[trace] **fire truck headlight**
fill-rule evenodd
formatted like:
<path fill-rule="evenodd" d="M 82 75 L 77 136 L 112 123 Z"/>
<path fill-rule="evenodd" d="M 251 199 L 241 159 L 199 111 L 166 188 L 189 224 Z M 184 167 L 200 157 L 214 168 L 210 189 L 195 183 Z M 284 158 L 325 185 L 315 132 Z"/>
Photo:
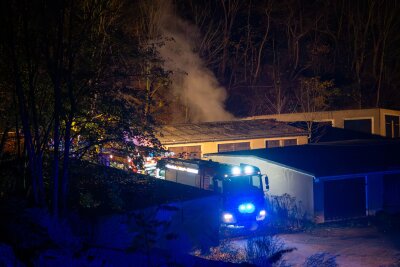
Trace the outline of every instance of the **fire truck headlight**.
<path fill-rule="evenodd" d="M 257 215 L 256 220 L 259 221 L 264 220 L 266 216 L 266 211 L 264 210 L 260 210 L 259 214 Z"/>
<path fill-rule="evenodd" d="M 240 213 L 253 213 L 255 211 L 255 207 L 254 204 L 250 203 L 244 203 L 239 205 L 238 209 Z"/>
<path fill-rule="evenodd" d="M 222 217 L 222 221 L 225 223 L 235 223 L 236 221 L 233 215 L 233 214 L 226 212 L 224 213 L 223 213 Z"/>
<path fill-rule="evenodd" d="M 236 166 L 235 165 L 232 169 L 232 175 L 240 175 L 241 174 L 241 170 L 240 167 Z"/>
<path fill-rule="evenodd" d="M 252 174 L 253 174 L 254 170 L 255 169 L 251 166 L 245 166 L 244 170 L 245 174 L 249 175 Z"/>

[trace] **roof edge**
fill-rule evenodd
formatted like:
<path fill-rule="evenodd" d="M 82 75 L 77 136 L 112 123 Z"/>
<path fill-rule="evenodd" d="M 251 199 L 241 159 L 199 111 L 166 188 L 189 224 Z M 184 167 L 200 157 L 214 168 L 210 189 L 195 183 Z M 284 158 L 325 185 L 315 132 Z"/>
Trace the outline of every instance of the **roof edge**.
<path fill-rule="evenodd" d="M 311 177 L 315 179 L 316 178 L 315 174 L 299 169 L 291 167 L 286 165 L 272 160 L 268 160 L 268 159 L 252 155 L 234 155 L 214 153 L 208 153 L 203 156 L 211 155 L 216 156 L 223 156 L 242 157 L 248 157 L 257 159 L 271 163 L 275 164 L 283 168 L 287 169 L 303 174 Z"/>
<path fill-rule="evenodd" d="M 363 176 L 381 174 L 396 174 L 400 173 L 400 169 L 396 170 L 390 170 L 380 171 L 364 172 L 348 174 L 340 175 L 330 175 L 320 176 L 316 176 L 317 179 L 338 179 L 342 178 L 353 177 L 356 175 Z"/>
<path fill-rule="evenodd" d="M 246 140 L 259 139 L 266 138 L 264 139 L 270 138 L 274 138 L 281 137 L 279 138 L 292 137 L 299 137 L 308 136 L 308 132 L 303 132 L 299 133 L 291 133 L 283 135 L 281 134 L 272 135 L 266 136 L 262 135 L 258 136 L 254 136 L 250 138 L 246 137 L 240 137 L 242 138 L 235 137 L 212 139 L 193 139 L 185 141 L 177 142 L 162 142 L 160 139 L 160 142 L 164 145 L 184 144 L 193 143 L 203 143 L 216 142 L 223 141 L 242 140 Z"/>

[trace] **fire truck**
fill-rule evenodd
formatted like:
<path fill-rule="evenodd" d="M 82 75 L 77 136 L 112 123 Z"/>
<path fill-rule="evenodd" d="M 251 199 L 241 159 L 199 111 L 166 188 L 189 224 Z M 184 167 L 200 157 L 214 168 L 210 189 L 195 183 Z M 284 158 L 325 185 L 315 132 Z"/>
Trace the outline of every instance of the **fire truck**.
<path fill-rule="evenodd" d="M 187 160 L 172 158 L 161 159 L 157 164 L 157 177 L 166 180 L 216 192 L 221 196 L 221 226 L 225 227 L 234 228 L 251 227 L 256 226 L 266 218 L 266 214 L 262 180 L 260 171 L 257 167 L 245 164 L 236 165 L 224 164 L 212 161 L 200 160 L 193 159 Z M 268 190 L 268 180 L 265 176 L 265 186 Z"/>

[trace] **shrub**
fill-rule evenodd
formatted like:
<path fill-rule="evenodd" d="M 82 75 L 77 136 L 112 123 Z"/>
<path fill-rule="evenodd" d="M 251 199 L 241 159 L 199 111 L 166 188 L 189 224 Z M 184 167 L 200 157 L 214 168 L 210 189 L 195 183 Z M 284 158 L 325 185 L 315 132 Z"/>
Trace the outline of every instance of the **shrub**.
<path fill-rule="evenodd" d="M 222 241 L 220 245 L 215 247 L 210 248 L 208 252 L 206 253 L 203 251 L 199 249 L 195 250 L 193 254 L 195 256 L 204 258 L 209 260 L 225 262 L 236 263 L 240 263 L 245 262 L 246 258 L 245 251 L 244 249 L 233 245 L 230 241 Z"/>
<path fill-rule="evenodd" d="M 315 266 L 322 267 L 335 267 L 339 265 L 336 262 L 336 255 L 332 255 L 328 253 L 324 252 L 320 252 L 315 254 L 314 254 L 307 258 L 304 264 L 302 265 L 305 267 L 317 267 Z"/>
<path fill-rule="evenodd" d="M 246 261 L 254 264 L 258 266 L 268 266 L 277 265 L 281 266 L 284 265 L 284 261 L 282 259 L 283 255 L 292 251 L 296 248 L 286 248 L 284 242 L 280 239 L 276 237 L 272 236 L 262 236 L 248 239 L 245 250 L 246 252 Z"/>
<path fill-rule="evenodd" d="M 292 197 L 288 194 L 284 194 L 280 196 L 272 196 L 268 199 L 269 203 L 269 211 L 270 224 L 275 227 L 283 228 L 286 230 L 298 230 L 306 228 L 311 222 L 307 218 L 307 213 L 303 210 L 301 201 L 296 201 L 296 197 Z"/>

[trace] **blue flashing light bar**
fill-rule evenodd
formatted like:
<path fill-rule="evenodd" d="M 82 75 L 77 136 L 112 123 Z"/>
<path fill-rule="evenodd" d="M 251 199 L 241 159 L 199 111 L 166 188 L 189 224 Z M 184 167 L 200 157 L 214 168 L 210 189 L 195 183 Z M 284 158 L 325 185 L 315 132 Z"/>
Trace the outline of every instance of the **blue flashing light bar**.
<path fill-rule="evenodd" d="M 239 205 L 238 209 L 240 213 L 253 213 L 255 210 L 255 205 L 251 203 L 244 203 Z"/>

